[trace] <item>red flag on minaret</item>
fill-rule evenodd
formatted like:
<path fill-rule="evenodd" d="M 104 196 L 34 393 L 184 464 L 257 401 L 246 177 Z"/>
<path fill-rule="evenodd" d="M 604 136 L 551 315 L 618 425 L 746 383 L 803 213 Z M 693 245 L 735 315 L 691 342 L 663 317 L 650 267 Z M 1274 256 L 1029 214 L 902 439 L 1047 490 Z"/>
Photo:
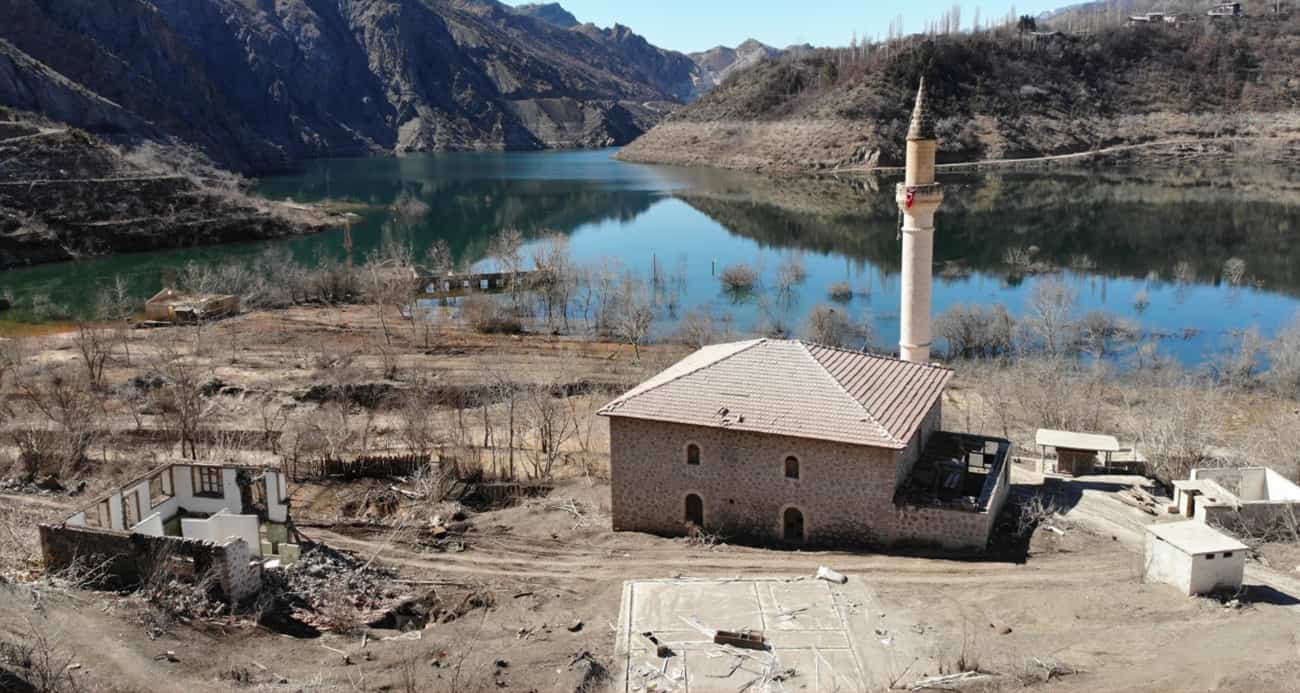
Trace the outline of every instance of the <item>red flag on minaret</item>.
<path fill-rule="evenodd" d="M 905 206 L 908 209 L 912 208 L 915 198 L 916 188 L 908 188 L 906 192 Z"/>

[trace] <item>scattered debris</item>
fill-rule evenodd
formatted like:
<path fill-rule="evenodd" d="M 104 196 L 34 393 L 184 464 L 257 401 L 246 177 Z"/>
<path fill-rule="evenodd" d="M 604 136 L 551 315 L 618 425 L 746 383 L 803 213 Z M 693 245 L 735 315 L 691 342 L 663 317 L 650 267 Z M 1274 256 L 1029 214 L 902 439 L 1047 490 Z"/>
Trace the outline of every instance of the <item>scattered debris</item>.
<path fill-rule="evenodd" d="M 826 566 L 821 566 L 816 570 L 815 578 L 838 584 L 846 584 L 848 577 Z"/>
<path fill-rule="evenodd" d="M 568 626 L 567 631 L 575 633 L 579 632 L 584 628 L 584 624 L 582 620 L 576 620 Z"/>
<path fill-rule="evenodd" d="M 728 645 L 739 648 L 765 651 L 771 648 L 762 634 L 752 630 L 745 629 L 738 631 L 717 630 L 712 640 L 717 644 Z"/>
<path fill-rule="evenodd" d="M 1158 516 L 1163 505 L 1153 496 L 1138 485 L 1134 485 L 1116 493 L 1116 497 L 1126 504 L 1136 508 L 1152 516 Z"/>
<path fill-rule="evenodd" d="M 656 647 L 656 656 L 662 659 L 666 659 L 675 655 L 671 648 L 660 642 L 656 636 L 650 631 L 642 632 L 642 636 L 646 638 L 650 643 Z"/>
<path fill-rule="evenodd" d="M 961 673 L 932 677 L 916 681 L 910 687 L 910 691 L 918 691 L 930 689 L 944 689 L 957 684 L 990 677 L 990 675 L 979 671 L 967 671 Z"/>

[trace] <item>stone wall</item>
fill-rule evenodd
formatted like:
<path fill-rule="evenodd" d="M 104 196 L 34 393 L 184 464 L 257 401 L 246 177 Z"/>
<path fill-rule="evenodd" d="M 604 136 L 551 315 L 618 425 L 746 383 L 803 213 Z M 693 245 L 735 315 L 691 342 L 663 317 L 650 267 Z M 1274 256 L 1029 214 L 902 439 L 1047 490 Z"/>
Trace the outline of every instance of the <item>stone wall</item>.
<path fill-rule="evenodd" d="M 845 545 L 919 543 L 954 548 L 983 548 L 1007 492 L 1005 466 L 985 492 L 989 511 L 981 513 L 956 510 L 895 505 L 894 497 L 901 475 L 907 474 L 921 449 L 919 439 L 938 428 L 940 417 L 937 411 L 928 416 L 917 441 L 905 451 L 610 416 L 611 454 L 611 507 L 615 531 L 642 531 L 671 536 L 686 534 L 685 507 L 687 495 L 699 495 L 704 505 L 704 528 L 727 537 L 763 541 L 781 541 L 785 509 L 793 507 L 802 513 L 807 545 Z M 784 477 L 784 461 L 789 455 L 799 459 L 800 479 L 792 480 Z M 686 447 L 691 443 L 700 446 L 700 465 L 686 465 Z"/>
<path fill-rule="evenodd" d="M 214 570 L 224 596 L 231 601 L 240 601 L 261 589 L 261 568 L 250 563 L 251 551 L 242 539 L 219 546 L 208 542 L 169 536 L 162 537 L 93 528 L 58 525 L 40 525 L 39 530 L 44 565 L 47 571 L 61 571 L 76 567 L 103 573 L 98 586 L 115 589 L 138 587 L 162 561 L 192 563 L 193 574 L 201 575 Z"/>

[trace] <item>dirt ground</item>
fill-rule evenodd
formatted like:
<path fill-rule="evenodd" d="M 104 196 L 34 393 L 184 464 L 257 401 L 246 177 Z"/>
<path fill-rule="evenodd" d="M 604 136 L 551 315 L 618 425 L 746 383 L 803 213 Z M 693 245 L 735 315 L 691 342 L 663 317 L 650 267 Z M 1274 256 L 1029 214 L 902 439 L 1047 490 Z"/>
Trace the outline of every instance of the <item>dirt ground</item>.
<path fill-rule="evenodd" d="M 1138 521 L 1116 500 L 1050 521 L 1063 535 L 1039 528 L 1023 560 L 958 560 L 870 553 L 781 551 L 724 545 L 707 548 L 676 540 L 609 531 L 608 485 L 597 481 L 570 481 L 550 494 L 507 509 L 472 514 L 463 552 L 438 552 L 419 549 L 417 538 L 393 539 L 391 530 L 375 528 L 303 529 L 311 538 L 395 568 L 403 578 L 447 590 L 469 587 L 494 594 L 494 606 L 409 634 L 373 629 L 360 634 L 294 639 L 236 619 L 176 623 L 152 640 L 142 617 L 145 608 L 133 598 L 37 583 L 0 587 L 0 639 L 24 638 L 39 630 L 78 666 L 73 675 L 92 689 L 157 690 L 159 680 L 189 690 L 404 690 L 409 670 L 415 690 L 601 690 L 614 663 L 615 625 L 624 580 L 687 577 L 809 576 L 821 565 L 832 566 L 866 585 L 874 597 L 865 608 L 891 645 L 879 648 L 890 679 L 903 684 L 963 667 L 997 673 L 979 682 L 985 690 L 1121 691 L 1134 690 L 1299 690 L 1300 612 L 1294 600 L 1261 601 L 1230 609 L 1211 599 L 1187 599 L 1168 586 L 1141 584 L 1139 548 L 1110 534 L 1097 515 L 1131 529 Z M 1033 475 L 1019 474 L 1018 491 L 1032 491 Z M 28 505 L 30 497 L 4 496 L 5 502 Z"/>
<path fill-rule="evenodd" d="M 1247 583 L 1259 586 L 1234 605 L 1180 596 L 1171 586 L 1142 584 L 1140 527 L 1151 519 L 1113 497 L 1126 482 L 1104 479 L 1051 485 L 1019 464 L 1012 475 L 1017 498 L 1046 493 L 1062 511 L 1043 520 L 1027 542 L 982 558 L 832 551 L 789 551 L 724 544 L 714 546 L 610 530 L 606 432 L 592 412 L 612 392 L 633 384 L 688 351 L 680 345 L 644 346 L 638 362 L 631 347 L 559 337 L 501 337 L 441 329 L 428 338 L 403 326 L 387 349 L 373 308 L 306 309 L 251 314 L 205 327 L 131 332 L 131 365 L 118 355 L 110 360 L 102 426 L 124 432 L 163 424 L 148 412 L 139 423 L 121 402 L 122 385 L 147 372 L 154 354 L 181 347 L 221 385 L 209 428 L 234 432 L 260 430 L 265 395 L 294 420 L 326 417 L 321 405 L 296 396 L 329 378 L 327 363 L 348 352 L 359 382 L 408 383 L 422 376 L 442 385 L 474 387 L 497 373 L 512 381 L 599 385 L 575 390 L 580 420 L 590 421 L 585 441 L 569 440 L 552 493 L 502 508 L 467 509 L 450 542 L 431 538 L 428 518 L 444 508 L 403 500 L 401 512 L 359 513 L 352 502 L 385 491 L 391 481 L 300 483 L 291 488 L 294 517 L 305 537 L 397 573 L 381 588 L 393 596 L 434 594 L 466 606 L 453 618 L 410 632 L 363 627 L 344 635 L 326 630 L 315 637 L 290 637 L 244 616 L 163 620 L 139 597 L 79 589 L 40 574 L 34 524 L 56 520 L 107 488 L 179 452 L 129 434 L 106 436 L 93 450 L 91 463 L 62 477 L 66 487 L 85 480 L 81 493 L 0 493 L 0 642 L 41 643 L 81 690 L 348 691 L 608 690 L 615 676 L 615 627 L 626 580 L 811 576 L 822 564 L 843 572 L 871 595 L 867 609 L 876 637 L 873 675 L 905 688 L 919 679 L 966 669 L 986 672 L 965 690 L 1124 691 L 1300 691 L 1300 581 L 1286 546 L 1249 565 Z M 980 391 L 988 375 L 975 373 L 955 386 L 944 406 L 953 427 L 1008 430 L 1017 441 L 1031 434 L 1028 420 L 995 416 Z M 23 364 L 75 364 L 78 358 L 73 334 L 21 339 Z M 384 451 L 402 446 L 401 413 L 383 407 L 367 424 L 367 444 Z M 205 445 L 201 452 L 213 458 L 279 460 L 268 449 L 246 442 Z M 1251 411 L 1281 404 L 1232 400 L 1231 426 L 1248 426 Z M 504 403 L 487 406 L 495 441 L 503 440 Z M 443 431 L 457 427 L 455 412 L 436 406 L 435 419 Z M 508 453 L 480 456 L 482 465 L 506 465 Z M 522 466 L 531 442 L 522 435 L 514 451 Z M 379 377 L 387 361 L 397 361 L 396 379 Z M 6 389 L 6 401 L 17 408 L 21 393 Z M 368 417 L 354 411 L 352 425 Z"/>

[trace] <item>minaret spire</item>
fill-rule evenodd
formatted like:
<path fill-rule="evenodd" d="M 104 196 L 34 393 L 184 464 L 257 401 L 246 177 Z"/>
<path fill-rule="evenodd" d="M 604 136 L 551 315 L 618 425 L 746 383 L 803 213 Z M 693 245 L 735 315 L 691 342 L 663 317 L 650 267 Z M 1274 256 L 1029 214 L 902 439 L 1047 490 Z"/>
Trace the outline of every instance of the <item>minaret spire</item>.
<path fill-rule="evenodd" d="M 923 75 L 920 80 L 907 138 L 909 141 L 916 140 L 935 140 L 933 119 L 931 117 L 926 98 L 925 79 Z"/>
<path fill-rule="evenodd" d="M 935 182 L 937 143 L 933 122 L 926 96 L 925 82 L 922 76 L 918 89 L 907 136 L 905 181 L 897 186 L 896 197 L 903 219 L 900 357 L 908 361 L 926 363 L 930 358 L 934 216 L 943 199 L 943 187 Z"/>

